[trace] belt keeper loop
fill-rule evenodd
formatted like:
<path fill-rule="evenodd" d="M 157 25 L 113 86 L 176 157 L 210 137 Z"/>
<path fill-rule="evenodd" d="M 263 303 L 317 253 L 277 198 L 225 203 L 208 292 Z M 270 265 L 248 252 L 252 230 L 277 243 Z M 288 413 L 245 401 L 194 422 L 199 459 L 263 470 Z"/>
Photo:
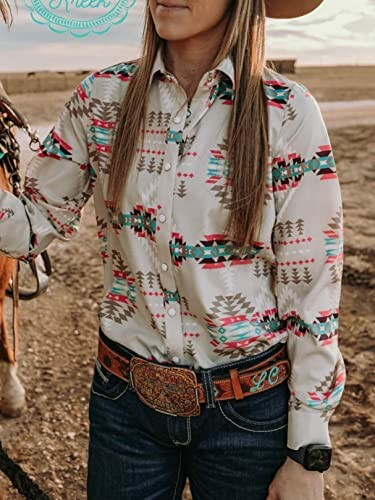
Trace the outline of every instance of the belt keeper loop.
<path fill-rule="evenodd" d="M 131 391 L 135 391 L 135 389 L 133 379 L 132 372 L 130 368 L 129 373 L 129 388 Z"/>
<path fill-rule="evenodd" d="M 243 399 L 244 399 L 244 396 L 239 378 L 238 371 L 237 369 L 230 369 L 229 372 L 231 380 L 233 390 L 234 394 L 236 400 Z"/>
<path fill-rule="evenodd" d="M 129 390 L 133 392 L 136 392 L 132 371 L 132 362 L 131 362 L 133 358 L 131 358 L 129 364 Z"/>

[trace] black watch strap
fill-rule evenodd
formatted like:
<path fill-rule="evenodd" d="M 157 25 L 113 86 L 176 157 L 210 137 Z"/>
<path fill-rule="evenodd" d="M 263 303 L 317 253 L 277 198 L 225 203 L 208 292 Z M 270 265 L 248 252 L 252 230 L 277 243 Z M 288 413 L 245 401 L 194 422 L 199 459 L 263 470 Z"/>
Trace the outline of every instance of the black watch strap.
<path fill-rule="evenodd" d="M 289 448 L 287 448 L 287 452 L 288 456 L 297 462 L 303 465 L 304 463 L 304 459 L 306 447 L 304 446 L 296 450 Z"/>
<path fill-rule="evenodd" d="M 322 444 L 312 444 L 303 446 L 296 450 L 287 448 L 287 455 L 294 460 L 304 466 L 307 470 L 323 472 L 329 468 L 331 460 L 332 450 L 330 446 Z"/>

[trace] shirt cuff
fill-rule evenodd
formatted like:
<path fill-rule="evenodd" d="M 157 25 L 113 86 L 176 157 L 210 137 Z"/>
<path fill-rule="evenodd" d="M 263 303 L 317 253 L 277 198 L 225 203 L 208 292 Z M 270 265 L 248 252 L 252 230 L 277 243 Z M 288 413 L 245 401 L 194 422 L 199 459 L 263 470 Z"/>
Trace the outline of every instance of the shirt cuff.
<path fill-rule="evenodd" d="M 292 409 L 288 415 L 288 428 L 287 447 L 295 450 L 302 446 L 313 444 L 323 444 L 331 446 L 331 443 L 329 433 L 329 422 L 321 417 L 319 412 L 310 412 Z"/>

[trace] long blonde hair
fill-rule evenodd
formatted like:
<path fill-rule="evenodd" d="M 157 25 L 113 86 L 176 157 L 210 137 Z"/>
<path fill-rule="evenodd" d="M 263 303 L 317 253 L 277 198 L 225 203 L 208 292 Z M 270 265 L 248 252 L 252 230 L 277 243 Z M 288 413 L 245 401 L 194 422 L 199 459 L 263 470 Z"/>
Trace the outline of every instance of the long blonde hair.
<path fill-rule="evenodd" d="M 231 168 L 230 184 L 232 189 L 232 195 L 229 206 L 230 212 L 225 233 L 240 247 L 245 247 L 257 238 L 262 221 L 263 207 L 265 202 L 268 152 L 268 111 L 262 76 L 265 65 L 265 0 L 236 0 L 229 14 L 228 25 L 223 42 L 214 62 L 214 68 L 225 56 L 232 55 L 235 71 L 235 94 L 229 126 L 227 159 Z M 152 68 L 158 49 L 164 41 L 157 34 L 148 4 L 146 6 L 142 54 L 137 68 L 131 79 L 124 99 L 121 105 L 112 154 L 107 195 L 114 210 L 118 208 L 127 176 L 135 156 L 140 133 L 142 129 L 142 143 L 144 138 L 146 106 Z"/>
<path fill-rule="evenodd" d="M 2 17 L 5 23 L 10 27 L 13 21 L 13 18 L 11 8 L 8 2 L 8 0 L 0 0 L 0 14 Z"/>

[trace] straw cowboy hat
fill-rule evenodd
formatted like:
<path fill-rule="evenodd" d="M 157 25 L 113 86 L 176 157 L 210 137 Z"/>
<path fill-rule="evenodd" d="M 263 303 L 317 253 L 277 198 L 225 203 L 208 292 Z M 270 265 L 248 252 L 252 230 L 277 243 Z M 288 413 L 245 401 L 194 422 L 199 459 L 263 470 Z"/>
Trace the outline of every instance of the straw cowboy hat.
<path fill-rule="evenodd" d="M 265 0 L 266 6 L 267 17 L 274 18 L 285 18 L 283 19 L 292 18 L 302 16 L 309 13 L 318 7 L 324 0 Z"/>

